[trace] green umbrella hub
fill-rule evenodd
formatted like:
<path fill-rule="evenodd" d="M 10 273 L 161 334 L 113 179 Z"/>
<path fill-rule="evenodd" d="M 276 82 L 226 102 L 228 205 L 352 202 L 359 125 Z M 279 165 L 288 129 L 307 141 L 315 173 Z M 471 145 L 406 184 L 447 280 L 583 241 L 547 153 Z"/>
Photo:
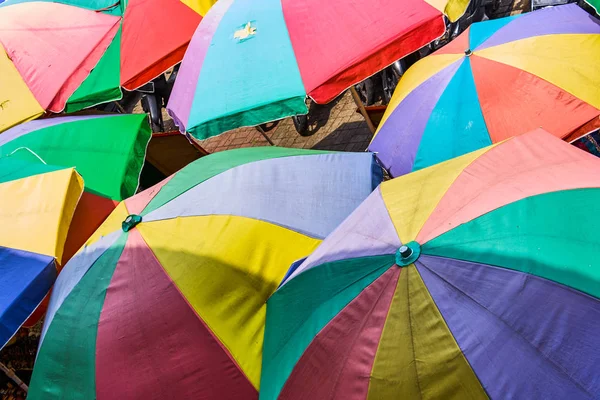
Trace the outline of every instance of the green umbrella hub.
<path fill-rule="evenodd" d="M 419 257 L 421 253 L 421 248 L 420 244 L 414 241 L 412 241 L 398 248 L 395 257 L 395 262 L 397 266 L 401 267 L 405 267 L 410 265 L 414 263 Z"/>
<path fill-rule="evenodd" d="M 142 222 L 142 216 L 134 214 L 130 214 L 122 223 L 122 229 L 124 232 L 128 232 L 140 223 Z"/>

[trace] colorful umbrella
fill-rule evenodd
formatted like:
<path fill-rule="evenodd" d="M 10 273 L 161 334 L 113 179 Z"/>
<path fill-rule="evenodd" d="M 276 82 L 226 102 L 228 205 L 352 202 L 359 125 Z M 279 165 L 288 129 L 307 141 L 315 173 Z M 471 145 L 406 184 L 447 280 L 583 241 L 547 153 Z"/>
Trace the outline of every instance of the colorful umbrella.
<path fill-rule="evenodd" d="M 393 399 L 501 398 L 506 399 L 599 398 L 600 389 L 595 362 L 599 357 L 597 333 L 600 328 L 600 230 L 593 207 L 600 201 L 600 160 L 548 134 L 541 129 L 382 184 L 298 269 L 268 301 L 261 392 L 261 399 Z"/>
<path fill-rule="evenodd" d="M 2 90 L 0 94 L 0 132 L 20 123 L 39 117 L 46 111 L 55 112 L 63 111 L 68 100 L 89 76 L 119 30 L 120 18 L 58 3 L 42 2 L 11 4 L 5 2 L 0 7 L 0 86 Z"/>
<path fill-rule="evenodd" d="M 113 398 L 116 392 L 121 398 L 226 399 L 256 399 L 259 381 L 266 300 L 283 279 L 290 263 L 308 255 L 381 181 L 381 170 L 370 153 L 335 153 L 273 147 L 242 149 L 212 154 L 191 164 L 160 184 L 121 203 L 89 242 L 66 266 L 57 281 L 51 298 L 28 398 L 45 400 L 67 396 L 88 399 Z"/>
<path fill-rule="evenodd" d="M 195 33 L 175 83 L 168 110 L 182 131 L 187 131 L 200 140 L 240 126 L 252 126 L 294 115 L 308 113 L 304 98 L 309 96 L 318 103 L 327 103 L 348 88 L 443 35 L 445 28 L 443 12 L 454 22 L 462 15 L 469 1 L 464 0 L 425 1 L 421 0 L 357 0 L 350 3 L 345 0 L 267 0 L 259 2 L 247 0 L 222 0 L 212 7 Z"/>
<path fill-rule="evenodd" d="M 12 128 L 0 135 L 0 159 L 15 153 L 28 153 L 44 163 L 66 167 L 75 167 L 85 180 L 85 190 L 76 213 L 65 249 L 65 259 L 70 258 L 98 227 L 120 201 L 135 194 L 137 187 L 147 145 L 150 139 L 151 134 L 146 115 L 108 115 L 77 117 L 62 117 L 32 121 Z"/>
<path fill-rule="evenodd" d="M 474 24 L 454 41 L 437 52 L 417 62 L 401 79 L 369 149 L 378 153 L 379 159 L 392 176 L 399 176 L 452 158 L 540 127 L 565 140 L 572 140 L 594 129 L 581 132 L 581 127 L 594 120 L 597 124 L 600 111 L 600 23 L 574 4 L 570 4 L 520 15 Z"/>
<path fill-rule="evenodd" d="M 57 275 L 56 260 L 61 261 L 65 241 L 70 223 L 83 189 L 83 181 L 73 168 L 61 168 L 34 162 L 16 156 L 0 158 L 0 344 L 0 349 L 5 345 L 48 293 Z"/>
<path fill-rule="evenodd" d="M 68 99 L 65 106 L 67 113 L 121 98 L 120 85 L 129 90 L 133 90 L 147 83 L 181 61 L 190 40 L 201 19 L 201 17 L 177 0 L 131 0 L 122 3 L 111 0 L 59 0 L 58 3 L 80 8 L 77 13 L 87 17 L 92 11 L 103 11 L 95 14 L 116 20 L 122 16 L 122 26 L 117 22 L 117 28 L 107 43 L 110 44 L 97 64 L 83 83 Z M 27 10 L 49 7 L 38 0 L 7 0 L 4 7 L 29 3 Z"/>

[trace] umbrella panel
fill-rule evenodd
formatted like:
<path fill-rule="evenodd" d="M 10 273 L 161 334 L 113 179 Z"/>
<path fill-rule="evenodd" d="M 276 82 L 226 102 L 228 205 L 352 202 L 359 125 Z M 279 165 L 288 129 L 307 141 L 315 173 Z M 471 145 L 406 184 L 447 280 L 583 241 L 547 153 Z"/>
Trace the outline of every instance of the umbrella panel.
<path fill-rule="evenodd" d="M 0 247 L 0 349 L 8 342 L 22 324 L 37 307 L 49 291 L 56 278 L 57 274 L 54 257 L 32 253 L 26 251 Z"/>

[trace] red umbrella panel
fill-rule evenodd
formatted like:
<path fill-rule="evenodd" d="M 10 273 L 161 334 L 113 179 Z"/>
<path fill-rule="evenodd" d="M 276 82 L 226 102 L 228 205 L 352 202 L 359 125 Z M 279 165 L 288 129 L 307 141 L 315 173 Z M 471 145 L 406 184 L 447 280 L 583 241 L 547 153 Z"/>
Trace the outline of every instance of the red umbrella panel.
<path fill-rule="evenodd" d="M 180 62 L 195 31 L 202 18 L 196 13 L 178 0 L 129 0 L 124 15 L 121 44 L 121 85 L 128 90 L 133 90 L 152 80 Z"/>

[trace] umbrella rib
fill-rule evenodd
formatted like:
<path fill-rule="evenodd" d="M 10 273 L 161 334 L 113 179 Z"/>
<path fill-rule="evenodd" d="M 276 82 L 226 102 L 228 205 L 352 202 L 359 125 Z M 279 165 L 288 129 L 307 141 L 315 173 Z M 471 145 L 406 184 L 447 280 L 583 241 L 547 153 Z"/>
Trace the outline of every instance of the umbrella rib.
<path fill-rule="evenodd" d="M 570 242 L 585 243 L 593 247 L 600 247 L 600 244 L 599 244 L 592 240 L 584 240 L 580 238 L 567 238 L 555 235 L 543 234 L 529 234 L 523 233 L 518 235 L 520 237 L 543 238 L 551 238 L 560 239 L 561 243 Z M 482 243 L 499 240 L 500 239 L 512 238 L 515 236 L 509 234 L 505 235 L 495 236 L 490 236 L 484 239 L 475 239 L 468 241 L 461 241 L 461 244 L 469 244 Z M 448 245 L 427 246 L 427 252 L 434 249 L 453 248 L 455 244 L 446 244 Z M 475 221 L 473 220 L 468 222 Z M 442 237 L 443 235 L 438 236 Z"/>
<path fill-rule="evenodd" d="M 326 300 L 327 301 L 331 300 L 336 296 L 355 284 L 370 275 L 377 272 L 382 268 L 378 268 L 365 276 L 358 278 L 351 282 L 347 285 L 333 293 L 331 297 Z M 294 337 L 294 333 L 290 337 L 286 338 L 284 342 L 280 345 L 275 353 L 271 358 L 273 359 L 276 358 L 292 339 Z M 295 333 L 303 326 L 307 323 L 305 322 L 314 315 L 317 309 L 321 308 L 322 302 L 319 307 L 315 308 L 305 320 L 298 327 L 295 331 Z M 327 324 L 320 330 L 315 334 L 315 338 L 327 325 Z M 321 264 L 315 267 L 318 267 L 325 264 Z M 330 263 L 334 263 L 338 261 L 333 261 Z M 268 308 L 268 302 L 267 305 Z"/>
<path fill-rule="evenodd" d="M 308 232 L 291 226 L 284 225 L 274 221 L 241 215 L 243 213 L 231 213 L 221 212 L 217 213 L 213 212 L 201 213 L 190 215 L 174 215 L 159 219 L 154 219 L 151 213 L 154 213 L 157 209 L 146 215 L 147 219 L 144 220 L 145 223 L 173 220 L 179 218 L 186 218 L 203 217 L 218 216 L 242 218 L 268 224 L 297 233 L 298 234 L 303 235 L 312 239 L 320 240 L 324 240 L 324 237 L 312 232 Z"/>
<path fill-rule="evenodd" d="M 369 318 L 373 313 L 373 310 L 376 308 L 389 285 L 396 282 L 392 279 L 388 279 L 388 281 L 383 289 L 379 293 L 377 299 L 370 308 L 369 312 L 369 316 L 365 317 L 362 322 L 360 326 L 359 334 L 355 336 L 349 349 L 352 349 L 360 338 L 360 333 L 364 328 L 368 322 Z M 336 382 L 332 391 L 332 393 L 337 393 L 336 389 L 339 384 L 339 379 L 342 373 L 347 365 L 347 361 L 350 356 L 351 351 L 346 351 L 343 364 L 344 366 L 339 371 L 336 375 Z M 342 311 L 350 305 L 349 302 Z M 371 285 L 376 282 L 374 281 Z M 330 396 L 333 398 L 334 396 Z"/>
<path fill-rule="evenodd" d="M 484 59 L 511 67 L 523 72 L 527 73 L 577 98 L 589 105 L 594 106 L 583 99 L 579 96 L 551 81 L 545 78 L 527 70 L 513 65 L 508 61 L 503 61 L 489 58 L 484 55 L 475 54 Z M 572 64 L 550 56 L 542 55 L 528 55 L 528 57 L 536 58 L 548 63 L 558 64 L 565 69 L 569 69 L 572 74 L 576 74 L 578 76 L 589 85 L 593 85 L 595 83 L 589 79 L 587 75 L 571 68 L 567 68 Z M 506 52 L 505 54 L 510 54 L 510 52 Z M 525 57 L 523 54 L 521 57 Z"/>

